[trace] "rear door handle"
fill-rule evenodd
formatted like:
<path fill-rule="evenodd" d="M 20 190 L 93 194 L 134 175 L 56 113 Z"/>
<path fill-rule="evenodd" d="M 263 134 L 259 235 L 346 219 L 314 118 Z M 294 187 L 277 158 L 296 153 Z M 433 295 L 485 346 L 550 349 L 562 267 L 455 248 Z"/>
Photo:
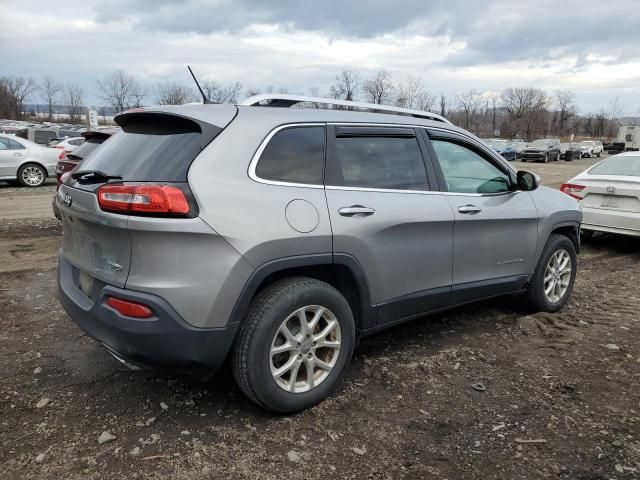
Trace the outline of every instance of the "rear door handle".
<path fill-rule="evenodd" d="M 362 218 L 368 216 L 375 214 L 375 210 L 371 208 L 366 207 L 359 205 L 354 205 L 349 207 L 343 207 L 338 210 L 338 212 L 341 216 Z"/>
<path fill-rule="evenodd" d="M 14 153 L 11 155 L 16 156 L 22 156 L 22 154 L 17 152 L 18 153 Z"/>
<path fill-rule="evenodd" d="M 481 212 L 482 210 L 481 208 L 474 205 L 466 205 L 458 207 L 458 211 L 463 214 L 475 214 Z"/>

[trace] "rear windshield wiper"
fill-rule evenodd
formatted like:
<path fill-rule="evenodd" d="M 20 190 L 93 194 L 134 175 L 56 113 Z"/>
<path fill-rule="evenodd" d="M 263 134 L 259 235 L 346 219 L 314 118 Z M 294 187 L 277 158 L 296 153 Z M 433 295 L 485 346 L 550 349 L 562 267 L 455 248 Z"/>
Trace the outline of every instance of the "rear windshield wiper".
<path fill-rule="evenodd" d="M 122 176 L 116 175 L 110 175 L 98 170 L 85 170 L 81 171 L 72 173 L 71 177 L 75 180 L 80 182 L 87 181 L 104 181 L 114 179 L 122 179 Z"/>

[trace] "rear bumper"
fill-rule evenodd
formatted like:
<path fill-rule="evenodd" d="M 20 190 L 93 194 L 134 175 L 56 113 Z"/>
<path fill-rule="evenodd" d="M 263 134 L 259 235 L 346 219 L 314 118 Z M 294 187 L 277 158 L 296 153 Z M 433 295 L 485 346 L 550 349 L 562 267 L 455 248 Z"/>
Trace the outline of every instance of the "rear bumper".
<path fill-rule="evenodd" d="M 640 213 L 620 211 L 587 207 L 583 207 L 583 218 L 582 229 L 606 232 L 627 235 L 640 236 Z"/>
<path fill-rule="evenodd" d="M 84 331 L 107 348 L 117 357 L 141 368 L 158 368 L 181 372 L 202 378 L 210 377 L 223 363 L 232 345 L 239 323 L 234 323 L 218 329 L 201 329 L 192 327 L 182 319 L 168 303 L 158 296 L 114 287 L 106 284 L 96 286 L 88 297 L 76 284 L 77 271 L 60 251 L 58 281 L 60 302 L 71 319 Z M 143 320 L 125 317 L 104 303 L 108 295 L 142 303 L 149 306 L 155 315 L 151 318 Z"/>

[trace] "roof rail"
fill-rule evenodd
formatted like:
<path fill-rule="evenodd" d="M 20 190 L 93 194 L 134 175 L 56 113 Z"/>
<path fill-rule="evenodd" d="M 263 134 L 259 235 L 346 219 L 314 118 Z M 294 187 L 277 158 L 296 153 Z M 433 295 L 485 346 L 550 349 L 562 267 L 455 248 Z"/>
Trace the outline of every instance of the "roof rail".
<path fill-rule="evenodd" d="M 356 109 L 364 109 L 382 113 L 390 113 L 443 122 L 451 125 L 451 122 L 439 114 L 418 110 L 385 105 L 326 98 L 296 95 L 270 93 L 268 94 L 261 94 L 250 97 L 237 104 L 247 106 L 289 107 L 299 103 L 309 103 L 327 105 L 336 105 L 350 107 Z M 269 102 L 264 104 L 261 102 Z"/>

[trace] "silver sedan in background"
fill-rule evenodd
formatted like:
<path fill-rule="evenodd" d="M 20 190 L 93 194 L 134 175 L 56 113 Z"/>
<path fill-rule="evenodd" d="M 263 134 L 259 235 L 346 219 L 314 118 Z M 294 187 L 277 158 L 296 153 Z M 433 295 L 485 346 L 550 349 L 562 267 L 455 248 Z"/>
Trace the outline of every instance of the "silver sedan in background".
<path fill-rule="evenodd" d="M 55 176 L 55 168 L 58 160 L 59 150 L 44 147 L 28 140 L 12 135 L 0 135 L 0 181 L 17 181 L 24 187 L 37 187 L 43 185 L 47 177 Z"/>
<path fill-rule="evenodd" d="M 640 236 L 640 152 L 625 152 L 608 158 L 589 168 L 567 182 L 561 185 L 561 191 L 580 201 L 583 211 L 582 231 L 586 233 L 596 231 L 635 236 Z"/>

